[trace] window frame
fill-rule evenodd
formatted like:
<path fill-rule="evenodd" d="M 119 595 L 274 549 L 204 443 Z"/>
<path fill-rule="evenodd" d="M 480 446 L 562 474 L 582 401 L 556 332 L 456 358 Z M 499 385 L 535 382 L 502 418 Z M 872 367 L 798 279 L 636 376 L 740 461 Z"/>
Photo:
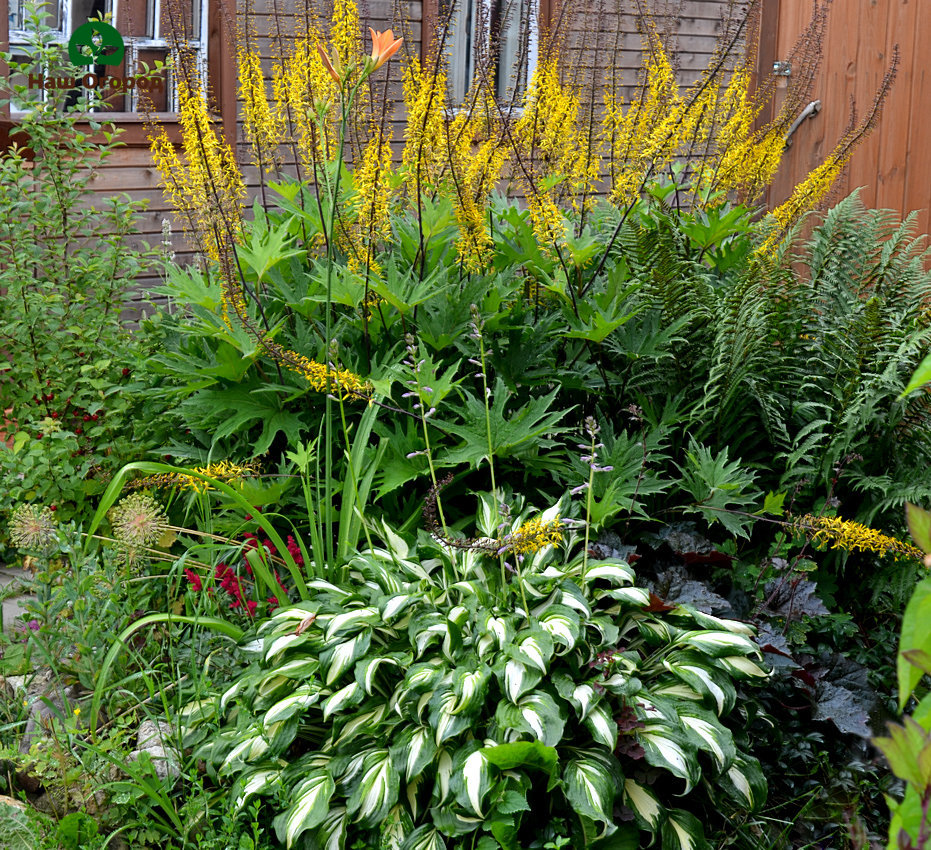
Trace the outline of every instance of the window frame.
<path fill-rule="evenodd" d="M 442 21 L 441 8 L 441 0 L 422 0 L 422 13 L 420 54 L 421 62 L 427 62 L 431 55 L 437 40 L 437 30 Z M 536 18 L 537 30 L 537 37 L 528 58 L 528 71 L 532 72 L 532 66 L 538 61 L 544 38 L 552 25 L 560 4 L 561 0 L 537 0 Z M 478 4 L 487 5 L 492 0 L 474 0 Z M 454 0 L 458 3 L 463 0 Z"/>
<path fill-rule="evenodd" d="M 202 37 L 206 52 L 205 61 L 208 89 L 213 95 L 215 116 L 220 122 L 223 138 L 235 149 L 237 134 L 237 72 L 233 32 L 235 25 L 235 0 L 203 0 L 206 20 L 202 22 Z M 153 116 L 166 131 L 170 140 L 179 144 L 181 139 L 179 116 L 176 111 L 157 112 L 153 115 L 137 111 L 103 111 L 93 115 L 93 119 L 77 124 L 80 130 L 94 136 L 90 122 L 112 124 L 122 130 L 118 140 L 124 147 L 149 147 L 149 129 Z M 7 103 L 0 111 L 0 146 L 7 148 L 13 142 L 23 143 L 24 139 L 15 132 L 20 120 Z M 0 0 L 0 42 L 6 50 L 10 50 L 9 0 Z M 0 72 L 5 80 L 10 72 L 5 63 L 0 62 Z M 155 43 L 148 39 L 143 46 Z"/>

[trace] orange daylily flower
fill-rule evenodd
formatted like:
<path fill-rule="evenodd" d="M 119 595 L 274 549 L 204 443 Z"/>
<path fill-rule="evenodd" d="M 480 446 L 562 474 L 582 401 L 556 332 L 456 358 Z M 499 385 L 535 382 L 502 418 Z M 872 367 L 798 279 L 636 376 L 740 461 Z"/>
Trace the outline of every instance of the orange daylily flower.
<path fill-rule="evenodd" d="M 331 59 L 322 46 L 318 44 L 317 48 L 324 66 L 332 78 L 338 83 L 342 82 L 340 74 L 341 70 L 338 54 L 334 51 L 335 64 L 338 68 L 334 68 L 334 64 Z"/>
<path fill-rule="evenodd" d="M 394 54 L 399 48 L 403 40 L 402 38 L 395 39 L 392 29 L 382 32 L 375 32 L 373 29 L 369 28 L 372 40 L 372 53 L 370 59 L 373 64 L 372 71 L 376 70 L 386 63 Z"/>

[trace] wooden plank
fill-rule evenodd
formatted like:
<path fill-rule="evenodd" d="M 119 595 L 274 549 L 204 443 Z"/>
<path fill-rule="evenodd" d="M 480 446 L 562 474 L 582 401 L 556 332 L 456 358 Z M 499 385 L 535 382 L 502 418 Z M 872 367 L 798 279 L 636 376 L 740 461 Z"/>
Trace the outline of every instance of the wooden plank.
<path fill-rule="evenodd" d="M 918 62 L 917 23 L 918 3 L 913 0 L 889 0 L 890 6 L 887 23 L 884 56 L 886 64 L 890 61 L 897 43 L 900 51 L 900 60 L 896 82 L 886 102 L 875 134 L 878 138 L 877 183 L 876 204 L 881 207 L 903 210 L 910 143 L 910 125 L 913 118 L 912 105 L 915 67 Z M 872 103 L 864 103 L 860 111 L 865 116 Z"/>
<path fill-rule="evenodd" d="M 911 79 L 911 114 L 908 132 L 909 140 L 908 159 L 901 210 L 905 214 L 912 210 L 921 210 L 918 220 L 919 233 L 928 233 L 931 229 L 928 206 L 931 199 L 931 158 L 928 154 L 931 143 L 931 129 L 927 117 L 931 112 L 931 69 L 920 57 L 919 46 L 926 45 L 931 34 L 931 8 L 925 3 L 916 3 L 917 11 L 914 35 L 913 68 Z"/>

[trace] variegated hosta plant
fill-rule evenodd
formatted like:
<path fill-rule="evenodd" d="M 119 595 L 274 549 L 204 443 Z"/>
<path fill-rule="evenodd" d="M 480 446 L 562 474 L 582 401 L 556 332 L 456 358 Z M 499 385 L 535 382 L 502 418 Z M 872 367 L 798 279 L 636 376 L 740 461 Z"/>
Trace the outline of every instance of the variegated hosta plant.
<path fill-rule="evenodd" d="M 563 527 L 535 552 L 521 529 L 558 528 L 559 504 L 535 520 L 516 519 L 503 536 L 493 500 L 483 497 L 477 521 L 484 537 L 454 546 L 423 534 L 415 546 L 384 527 L 384 546 L 355 556 L 346 586 L 314 581 L 310 600 L 274 613 L 248 647 L 257 658 L 241 679 L 211 705 L 189 706 L 186 731 L 213 769 L 234 777 L 235 806 L 262 794 L 279 810 L 274 822 L 280 840 L 289 848 L 391 847 L 405 850 L 532 849 L 555 837 L 558 824 L 576 847 L 635 848 L 661 835 L 662 849 L 705 846 L 699 819 L 684 807 L 757 807 L 766 793 L 757 761 L 739 750 L 723 719 L 735 707 L 735 679 L 766 678 L 749 627 L 680 607 L 657 605 L 625 562 L 586 559 L 575 535 Z"/>

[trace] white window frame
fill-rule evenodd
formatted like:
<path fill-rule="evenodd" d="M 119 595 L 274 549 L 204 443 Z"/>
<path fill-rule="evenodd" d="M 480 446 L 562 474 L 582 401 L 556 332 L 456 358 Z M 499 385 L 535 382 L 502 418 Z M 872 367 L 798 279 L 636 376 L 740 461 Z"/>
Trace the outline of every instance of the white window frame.
<path fill-rule="evenodd" d="M 122 36 L 125 45 L 124 64 L 124 78 L 135 76 L 139 73 L 139 52 L 149 50 L 164 51 L 167 59 L 174 46 L 162 30 L 161 0 L 146 0 L 146 30 L 151 21 L 153 36 Z M 207 52 L 209 25 L 209 0 L 196 0 L 199 6 L 198 29 L 185 43 L 185 47 L 195 56 L 196 71 L 204 85 L 207 80 Z M 61 45 L 65 51 L 71 35 L 84 21 L 74 21 L 75 0 L 58 0 L 44 3 L 53 10 L 57 8 L 60 27 L 52 41 Z M 9 0 L 9 51 L 18 55 L 28 55 L 30 32 L 25 29 L 16 29 L 14 25 L 28 4 L 28 0 Z M 169 66 L 165 68 L 168 112 L 177 112 L 179 107 L 176 76 Z M 142 106 L 140 94 L 134 87 L 126 91 L 123 110 L 103 110 L 114 115 L 138 112 Z M 106 12 L 112 25 L 120 31 L 119 0 L 106 0 Z M 13 116 L 24 113 L 11 104 Z M 48 94 L 42 91 L 42 99 Z"/>
<path fill-rule="evenodd" d="M 510 85 L 500 90 L 501 73 L 507 68 L 509 76 L 513 78 L 520 45 L 521 30 L 525 12 L 528 17 L 529 26 L 525 75 L 525 85 L 529 83 L 538 61 L 540 34 L 540 0 L 454 0 L 455 4 L 450 16 L 449 79 L 451 102 L 457 107 L 463 104 L 474 77 L 476 49 L 475 45 L 480 21 L 487 28 L 496 7 L 507 19 L 510 31 L 499 39 L 499 50 L 496 86 L 496 94 L 500 100 L 511 101 Z M 485 33 L 485 37 L 490 38 L 490 34 Z"/>

